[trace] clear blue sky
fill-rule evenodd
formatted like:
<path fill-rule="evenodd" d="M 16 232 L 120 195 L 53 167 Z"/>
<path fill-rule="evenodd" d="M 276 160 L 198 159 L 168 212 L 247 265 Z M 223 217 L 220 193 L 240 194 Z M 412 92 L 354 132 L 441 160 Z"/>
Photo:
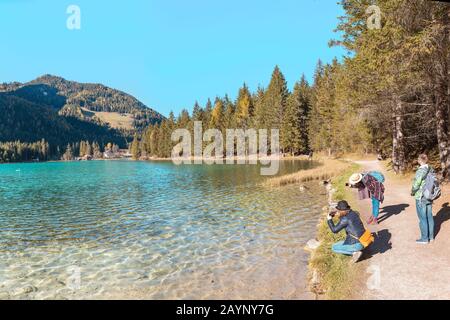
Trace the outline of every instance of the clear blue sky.
<path fill-rule="evenodd" d="M 238 89 L 245 81 L 253 91 L 260 85 L 267 86 L 274 66 L 279 64 L 291 88 L 303 72 L 310 81 L 318 58 L 328 63 L 334 56 L 341 57 L 344 52 L 338 48 L 328 48 L 328 40 L 336 36 L 333 31 L 337 23 L 337 18 L 342 12 L 336 0 L 141 0 L 116 1 L 95 0 L 0 0 L 0 32 L 2 44 L 0 48 L 0 82 L 20 81 L 25 82 L 47 73 L 61 76 L 70 80 L 101 83 L 130 93 L 149 106 L 166 115 L 172 110 L 177 113 L 183 108 L 190 110 L 197 99 L 203 106 L 207 98 L 228 93 L 231 98 L 235 98 Z M 81 30 L 67 30 L 66 25 L 66 9 L 71 3 L 81 7 Z"/>

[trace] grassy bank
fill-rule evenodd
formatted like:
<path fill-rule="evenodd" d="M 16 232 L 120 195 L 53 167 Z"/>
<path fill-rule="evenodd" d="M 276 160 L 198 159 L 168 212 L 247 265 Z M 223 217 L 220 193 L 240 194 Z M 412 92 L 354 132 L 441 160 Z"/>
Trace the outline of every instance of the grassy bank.
<path fill-rule="evenodd" d="M 312 274 L 314 274 L 317 279 L 313 285 L 313 291 L 326 299 L 348 299 L 352 298 L 352 288 L 357 277 L 358 271 L 358 264 L 350 264 L 350 258 L 332 253 L 331 248 L 332 244 L 345 238 L 345 233 L 333 234 L 328 227 L 324 211 L 324 215 L 319 224 L 317 238 L 320 242 L 320 246 L 312 253 L 309 266 Z M 336 201 L 345 199 L 355 207 L 355 200 L 353 195 L 348 188 L 345 187 L 345 184 L 352 173 L 357 172 L 362 168 L 356 164 L 351 164 L 340 175 L 332 179 L 332 184 L 335 191 L 332 198 Z"/>
<path fill-rule="evenodd" d="M 357 278 L 358 270 L 358 266 L 350 263 L 350 258 L 332 253 L 331 248 L 332 244 L 345 238 L 345 233 L 342 232 L 336 235 L 330 231 L 325 217 L 327 212 L 324 212 L 318 226 L 317 237 L 321 244 L 311 255 L 309 266 L 311 271 L 311 277 L 316 278 L 311 281 L 313 292 L 326 299 L 347 299 L 352 298 L 352 288 Z M 327 180 L 331 179 L 333 188 L 333 200 L 338 201 L 344 199 L 348 200 L 352 206 L 358 209 L 356 202 L 352 193 L 345 185 L 348 180 L 350 175 L 361 170 L 360 166 L 348 161 L 323 157 L 319 160 L 320 165 L 315 168 L 307 170 L 303 170 L 295 173 L 270 179 L 265 182 L 266 185 L 273 187 L 318 180 Z"/>
<path fill-rule="evenodd" d="M 344 161 L 335 159 L 329 159 L 326 158 L 319 160 L 320 164 L 318 167 L 312 169 L 304 170 L 294 173 L 270 179 L 266 181 L 266 184 L 270 186 L 281 186 L 291 184 L 306 182 L 317 180 L 327 180 L 337 176 L 343 173 L 349 165 L 349 162 Z"/>

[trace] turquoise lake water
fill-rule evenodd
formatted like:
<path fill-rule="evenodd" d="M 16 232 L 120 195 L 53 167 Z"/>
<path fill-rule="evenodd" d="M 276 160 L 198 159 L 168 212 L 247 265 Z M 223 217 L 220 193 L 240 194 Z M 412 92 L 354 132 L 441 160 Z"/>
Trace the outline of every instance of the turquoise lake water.
<path fill-rule="evenodd" d="M 318 218 L 325 201 L 325 190 L 316 183 L 311 183 L 305 193 L 297 185 L 269 188 L 260 184 L 267 178 L 260 176 L 259 167 L 250 165 L 176 166 L 169 162 L 94 161 L 86 162 L 10 164 L 0 165 L 0 299 L 107 299 L 111 298 L 156 299 L 202 299 L 206 298 L 245 299 L 286 299 L 310 297 L 306 289 L 305 275 L 308 256 L 303 250 L 304 244 L 315 234 Z M 290 161 L 281 164 L 281 174 L 310 167 L 310 162 Z"/>

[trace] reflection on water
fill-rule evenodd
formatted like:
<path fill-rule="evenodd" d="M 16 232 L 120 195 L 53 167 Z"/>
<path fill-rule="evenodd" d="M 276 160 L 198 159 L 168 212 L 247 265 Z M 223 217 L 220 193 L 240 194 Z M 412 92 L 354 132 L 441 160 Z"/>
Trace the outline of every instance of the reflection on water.
<path fill-rule="evenodd" d="M 307 256 L 303 251 L 304 243 L 314 235 L 318 214 L 324 202 L 324 190 L 315 183 L 304 194 L 295 186 L 270 189 L 259 184 L 266 178 L 260 176 L 258 167 L 249 165 L 177 166 L 164 162 L 95 161 L 85 162 L 0 165 L 0 298 L 50 299 L 105 298 L 181 299 L 224 298 L 251 298 L 260 299 L 309 297 L 304 289 Z M 312 166 L 308 162 L 282 162 L 281 174 Z"/>

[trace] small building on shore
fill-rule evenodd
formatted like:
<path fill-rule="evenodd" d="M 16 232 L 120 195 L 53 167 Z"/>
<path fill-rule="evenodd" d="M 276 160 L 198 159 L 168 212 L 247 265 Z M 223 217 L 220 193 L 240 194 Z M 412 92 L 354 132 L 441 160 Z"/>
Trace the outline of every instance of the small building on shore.
<path fill-rule="evenodd" d="M 110 150 L 106 150 L 103 154 L 103 157 L 106 159 L 112 159 L 116 158 L 115 154 Z"/>

